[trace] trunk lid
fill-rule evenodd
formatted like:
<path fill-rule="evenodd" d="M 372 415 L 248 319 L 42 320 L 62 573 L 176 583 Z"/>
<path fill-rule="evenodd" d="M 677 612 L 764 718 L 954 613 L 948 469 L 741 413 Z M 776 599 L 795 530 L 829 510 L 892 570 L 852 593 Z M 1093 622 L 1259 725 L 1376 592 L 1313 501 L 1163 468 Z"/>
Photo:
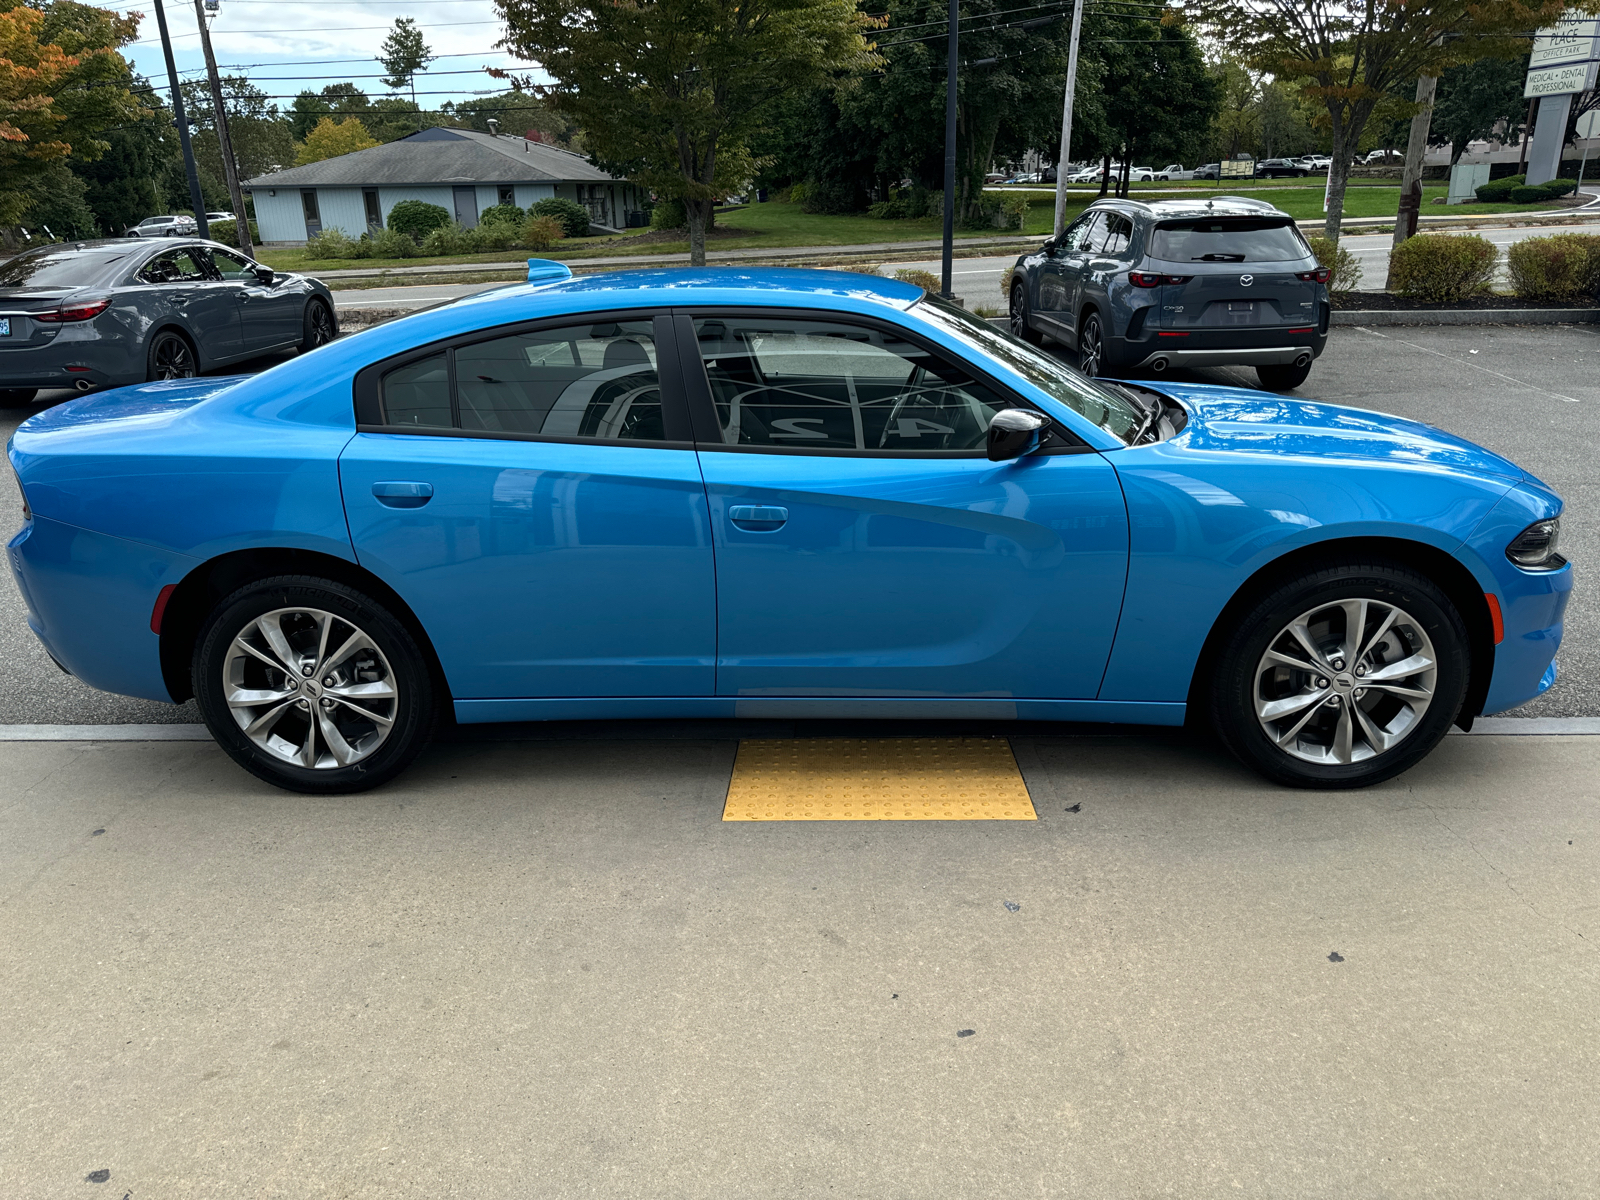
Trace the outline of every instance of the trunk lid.
<path fill-rule="evenodd" d="M 46 344 L 52 340 L 63 326 L 57 322 L 40 322 L 31 314 L 56 311 L 64 299 L 81 289 L 74 287 L 34 288 L 0 288 L 0 352 L 22 350 Z"/>
<path fill-rule="evenodd" d="M 1224 267 L 1210 264 L 1161 264 L 1162 273 L 1192 276 L 1186 283 L 1161 285 L 1162 327 L 1178 331 L 1277 328 L 1312 328 L 1316 325 L 1317 284 L 1296 278 L 1298 271 L 1304 269 L 1297 263 L 1228 264 Z"/>

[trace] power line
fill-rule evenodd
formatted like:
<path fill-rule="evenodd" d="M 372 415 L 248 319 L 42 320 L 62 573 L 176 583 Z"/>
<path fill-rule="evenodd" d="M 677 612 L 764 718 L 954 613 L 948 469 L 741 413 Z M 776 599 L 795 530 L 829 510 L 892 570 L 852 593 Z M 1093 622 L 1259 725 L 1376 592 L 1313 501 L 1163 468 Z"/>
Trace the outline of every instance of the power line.
<path fill-rule="evenodd" d="M 327 27 L 319 29 L 303 30 L 266 29 L 262 30 L 213 30 L 214 36 L 237 36 L 270 34 L 295 36 L 319 33 L 341 33 L 384 30 L 392 29 L 392 25 L 358 27 Z M 503 23 L 497 19 L 493 20 L 418 24 L 421 29 L 467 26 L 496 25 Z M 148 39 L 127 44 L 131 46 L 160 45 L 160 39 Z M 192 32 L 172 35 L 173 39 L 199 36 L 198 29 Z"/>

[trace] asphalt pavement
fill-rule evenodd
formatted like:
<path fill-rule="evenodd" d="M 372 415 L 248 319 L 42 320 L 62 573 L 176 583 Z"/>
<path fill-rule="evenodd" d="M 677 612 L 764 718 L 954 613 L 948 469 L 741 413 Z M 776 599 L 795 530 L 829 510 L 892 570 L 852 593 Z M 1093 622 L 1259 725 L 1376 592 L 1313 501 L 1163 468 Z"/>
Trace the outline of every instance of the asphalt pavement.
<path fill-rule="evenodd" d="M 1562 545 L 1580 573 L 1570 606 L 1557 685 L 1518 715 L 1600 717 L 1600 599 L 1584 582 L 1589 564 L 1600 562 L 1600 469 L 1593 450 L 1600 441 L 1600 328 L 1580 326 L 1506 327 L 1476 326 L 1443 328 L 1338 329 L 1299 395 L 1421 419 L 1503 453 L 1554 487 L 1567 502 Z M 97 693 L 58 671 L 27 628 L 21 598 L 10 583 L 0 588 L 0 661 L 5 663 L 0 691 L 0 724 L 192 723 L 199 719 L 192 703 L 179 707 Z M 1249 368 L 1220 368 L 1193 372 L 1189 378 L 1248 387 L 1258 386 Z M 0 529 L 13 530 L 20 522 L 20 498 L 15 488 L 0 489 Z M 0 435 L 8 437 L 26 410 L 0 410 Z"/>

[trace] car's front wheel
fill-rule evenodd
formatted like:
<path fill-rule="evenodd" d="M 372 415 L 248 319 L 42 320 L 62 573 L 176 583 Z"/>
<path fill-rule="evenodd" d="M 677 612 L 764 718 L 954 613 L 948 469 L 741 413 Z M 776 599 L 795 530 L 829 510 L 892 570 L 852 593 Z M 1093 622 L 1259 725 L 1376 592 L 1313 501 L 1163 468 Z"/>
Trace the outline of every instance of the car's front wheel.
<path fill-rule="evenodd" d="M 1037 346 L 1042 342 L 1043 336 L 1031 327 L 1025 284 L 1019 280 L 1013 284 L 1011 291 L 1009 313 L 1010 330 L 1015 336 Z"/>
<path fill-rule="evenodd" d="M 209 731 L 226 752 L 246 770 L 284 789 L 309 793 L 352 793 L 383 784 L 408 766 L 428 740 L 435 716 L 434 690 L 424 657 L 406 627 L 379 602 L 345 585 L 311 576 L 268 579 L 235 592 L 217 606 L 200 634 L 192 663 L 195 697 Z"/>
<path fill-rule="evenodd" d="M 1297 787 L 1348 788 L 1370 785 L 1402 773 L 1431 751 L 1447 733 L 1461 706 L 1469 677 L 1469 650 L 1464 622 L 1447 596 L 1427 577 L 1396 564 L 1373 562 L 1332 565 L 1286 580 L 1239 621 L 1218 658 L 1209 690 L 1212 722 L 1229 751 L 1269 779 Z"/>
<path fill-rule="evenodd" d="M 148 354 L 147 380 L 154 381 L 195 377 L 198 372 L 194 349 L 183 335 L 170 328 L 157 333 L 150 343 Z"/>
<path fill-rule="evenodd" d="M 337 335 L 333 316 L 329 308 L 321 299 L 313 298 L 307 303 L 303 318 L 303 338 L 300 347 L 301 352 L 306 352 L 332 341 Z"/>
<path fill-rule="evenodd" d="M 1278 392 L 1291 390 L 1303 384 L 1308 377 L 1311 370 L 1312 362 L 1302 364 L 1264 365 L 1256 367 L 1256 372 L 1262 387 L 1269 391 Z"/>

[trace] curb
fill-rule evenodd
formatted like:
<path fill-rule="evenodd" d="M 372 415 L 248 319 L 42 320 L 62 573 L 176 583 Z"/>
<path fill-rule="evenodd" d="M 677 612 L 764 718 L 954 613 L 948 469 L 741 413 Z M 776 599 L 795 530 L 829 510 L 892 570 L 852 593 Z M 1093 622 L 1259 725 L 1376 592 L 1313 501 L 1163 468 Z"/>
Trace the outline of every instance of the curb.
<path fill-rule="evenodd" d="M 1331 325 L 1372 327 L 1591 324 L 1600 323 L 1600 308 L 1567 308 L 1560 309 L 1408 310 L 1334 310 L 1331 315 Z"/>

